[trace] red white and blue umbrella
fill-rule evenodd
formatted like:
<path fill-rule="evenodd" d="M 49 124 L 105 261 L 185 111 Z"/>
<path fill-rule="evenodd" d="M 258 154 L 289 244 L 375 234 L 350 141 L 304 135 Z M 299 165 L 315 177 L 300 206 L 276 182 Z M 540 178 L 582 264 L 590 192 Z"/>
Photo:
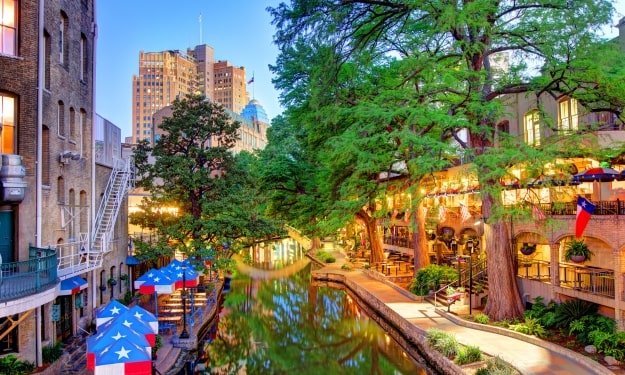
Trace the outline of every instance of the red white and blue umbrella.
<path fill-rule="evenodd" d="M 158 321 L 155 315 L 137 305 L 135 305 L 127 311 L 138 319 L 142 321 L 147 323 L 152 328 L 155 333 L 158 333 Z"/>
<path fill-rule="evenodd" d="M 183 287 L 183 280 L 186 288 L 193 288 L 198 286 L 199 282 L 199 274 L 193 269 L 189 266 L 179 266 L 171 264 L 167 266 L 160 269 L 168 275 L 175 281 L 175 288 L 179 289 Z"/>
<path fill-rule="evenodd" d="M 95 353 L 95 362 L 94 375 L 151 375 L 152 371 L 151 354 L 151 350 L 147 350 L 139 345 L 126 338 L 121 338 L 117 340 L 110 338 L 105 339 L 111 340 L 110 344 L 103 349 Z"/>
<path fill-rule="evenodd" d="M 156 339 L 156 335 L 158 331 L 158 326 L 156 332 L 151 325 L 137 318 L 133 315 L 127 311 L 123 315 L 119 317 L 104 324 L 98 328 L 98 333 L 104 332 L 109 330 L 113 326 L 117 326 L 122 325 L 129 329 L 131 329 L 140 334 L 144 336 L 150 345 L 150 346 L 154 346 Z"/>
<path fill-rule="evenodd" d="M 122 324 L 112 324 L 105 330 L 93 336 L 89 336 L 87 339 L 87 370 L 94 370 L 96 365 L 98 364 L 96 360 L 96 353 L 99 353 L 114 342 L 121 339 L 125 339 L 151 352 L 151 347 L 145 336 L 138 333 Z"/>
<path fill-rule="evenodd" d="M 615 169 L 609 168 L 598 167 L 596 168 L 591 168 L 584 171 L 573 176 L 573 182 L 608 182 L 616 180 L 621 178 L 620 174 Z"/>
<path fill-rule="evenodd" d="M 96 313 L 96 328 L 97 328 L 109 321 L 120 316 L 123 312 L 128 311 L 128 307 L 116 300 L 113 300 L 106 305 L 100 308 Z"/>
<path fill-rule="evenodd" d="M 159 270 L 152 268 L 134 281 L 134 285 L 135 289 L 139 289 L 140 287 L 144 282 L 152 280 L 156 275 L 155 272 Z"/>
<path fill-rule="evenodd" d="M 175 281 L 168 276 L 164 273 L 158 270 L 156 270 L 149 273 L 152 275 L 150 279 L 142 283 L 139 287 L 139 292 L 142 294 L 151 294 L 155 293 L 162 294 L 170 294 L 174 292 L 175 288 Z"/>

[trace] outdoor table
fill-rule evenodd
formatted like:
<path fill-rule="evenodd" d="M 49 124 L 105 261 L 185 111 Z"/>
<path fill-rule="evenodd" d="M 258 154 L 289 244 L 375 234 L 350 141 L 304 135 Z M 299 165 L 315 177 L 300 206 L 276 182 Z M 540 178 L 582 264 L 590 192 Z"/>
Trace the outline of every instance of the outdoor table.
<path fill-rule="evenodd" d="M 395 271 L 395 276 L 397 276 L 399 266 L 397 265 L 390 265 L 386 266 L 386 273 L 389 277 L 393 268 Z"/>

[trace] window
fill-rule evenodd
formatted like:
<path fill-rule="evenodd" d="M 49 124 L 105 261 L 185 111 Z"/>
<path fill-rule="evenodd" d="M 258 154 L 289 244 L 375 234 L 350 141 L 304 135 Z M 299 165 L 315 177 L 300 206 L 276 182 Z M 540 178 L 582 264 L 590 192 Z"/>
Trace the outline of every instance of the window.
<path fill-rule="evenodd" d="M 76 119 L 76 115 L 75 111 L 73 107 L 70 107 L 69 112 L 69 139 L 75 141 L 76 137 L 76 125 L 75 123 Z"/>
<path fill-rule="evenodd" d="M 530 145 L 539 146 L 541 137 L 540 130 L 540 113 L 536 110 L 527 113 L 524 118 L 525 142 Z"/>
<path fill-rule="evenodd" d="M 50 68 L 51 46 L 51 38 L 48 32 L 44 28 L 44 66 L 45 64 L 44 71 L 44 84 L 46 89 L 50 90 Z"/>
<path fill-rule="evenodd" d="M 42 184 L 50 187 L 50 155 L 49 132 L 49 128 L 44 125 L 42 131 Z"/>
<path fill-rule="evenodd" d="M 0 153 L 8 154 L 12 154 L 16 153 L 16 122 L 16 101 L 15 97 L 0 93 Z"/>
<path fill-rule="evenodd" d="M 18 338 L 19 326 L 17 326 L 8 333 L 5 337 L 0 340 L 0 354 L 4 354 L 8 353 L 17 352 L 18 350 Z M 0 326 L 3 327 L 7 326 L 8 317 L 3 317 L 5 318 L 0 318 Z M 19 321 L 19 315 L 12 315 L 11 320 L 15 321 Z"/>
<path fill-rule="evenodd" d="M 74 189 L 69 189 L 69 216 L 68 220 L 69 240 L 71 242 L 77 239 L 75 231 L 76 223 L 77 222 L 73 219 L 76 218 L 76 195 Z"/>
<path fill-rule="evenodd" d="M 566 131 L 574 131 L 578 130 L 578 103 L 576 99 L 568 98 L 559 102 L 559 117 L 558 126 L 559 130 Z"/>
<path fill-rule="evenodd" d="M 87 114 L 85 110 L 81 108 L 80 113 L 80 124 L 79 124 L 81 135 L 81 157 L 85 157 L 89 149 L 89 133 L 87 129 Z"/>
<path fill-rule="evenodd" d="M 80 52 L 80 79 L 81 81 L 86 82 L 86 77 L 88 69 L 87 46 L 87 39 L 85 35 L 81 33 Z"/>
<path fill-rule="evenodd" d="M 58 103 L 57 116 L 57 129 L 58 135 L 64 137 L 65 135 L 65 122 L 64 105 L 63 101 L 59 101 Z"/>
<path fill-rule="evenodd" d="M 78 210 L 79 214 L 79 234 L 86 234 L 88 230 L 88 210 L 86 209 L 88 204 L 87 201 L 87 195 L 86 191 L 82 190 L 79 194 L 79 204 L 80 206 Z"/>
<path fill-rule="evenodd" d="M 0 53 L 6 55 L 17 56 L 17 0 L 0 0 Z"/>
<path fill-rule="evenodd" d="M 59 204 L 65 204 L 65 191 L 64 178 L 60 175 L 57 180 L 57 199 Z"/>
<path fill-rule="evenodd" d="M 68 19 L 67 15 L 63 12 L 61 12 L 61 17 L 59 25 L 59 62 L 66 67 L 68 66 L 69 58 L 69 50 Z"/>

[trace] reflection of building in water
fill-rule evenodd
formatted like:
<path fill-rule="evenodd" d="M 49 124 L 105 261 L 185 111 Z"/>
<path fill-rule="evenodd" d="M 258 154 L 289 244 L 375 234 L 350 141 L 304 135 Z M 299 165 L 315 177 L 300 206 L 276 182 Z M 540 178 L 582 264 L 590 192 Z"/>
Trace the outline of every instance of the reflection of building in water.
<path fill-rule="evenodd" d="M 253 266 L 264 269 L 278 269 L 291 264 L 303 257 L 304 253 L 302 245 L 290 238 L 286 238 L 280 240 L 258 243 L 250 247 L 250 256 Z"/>

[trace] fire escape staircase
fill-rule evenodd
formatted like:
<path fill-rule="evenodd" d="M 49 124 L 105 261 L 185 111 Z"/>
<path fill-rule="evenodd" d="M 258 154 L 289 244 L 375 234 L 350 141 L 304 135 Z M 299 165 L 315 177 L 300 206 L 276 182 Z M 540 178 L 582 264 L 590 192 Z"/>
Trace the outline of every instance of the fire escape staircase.
<path fill-rule="evenodd" d="M 102 266 L 104 255 L 111 250 L 111 243 L 113 238 L 115 225 L 120 208 L 129 190 L 134 187 L 134 165 L 132 157 L 125 160 L 119 159 L 114 159 L 114 167 L 111 173 L 98 210 L 91 238 L 91 247 L 83 243 L 79 246 L 74 246 L 72 250 L 66 255 L 59 257 L 58 273 L 60 278 L 64 279 L 100 268 Z"/>

